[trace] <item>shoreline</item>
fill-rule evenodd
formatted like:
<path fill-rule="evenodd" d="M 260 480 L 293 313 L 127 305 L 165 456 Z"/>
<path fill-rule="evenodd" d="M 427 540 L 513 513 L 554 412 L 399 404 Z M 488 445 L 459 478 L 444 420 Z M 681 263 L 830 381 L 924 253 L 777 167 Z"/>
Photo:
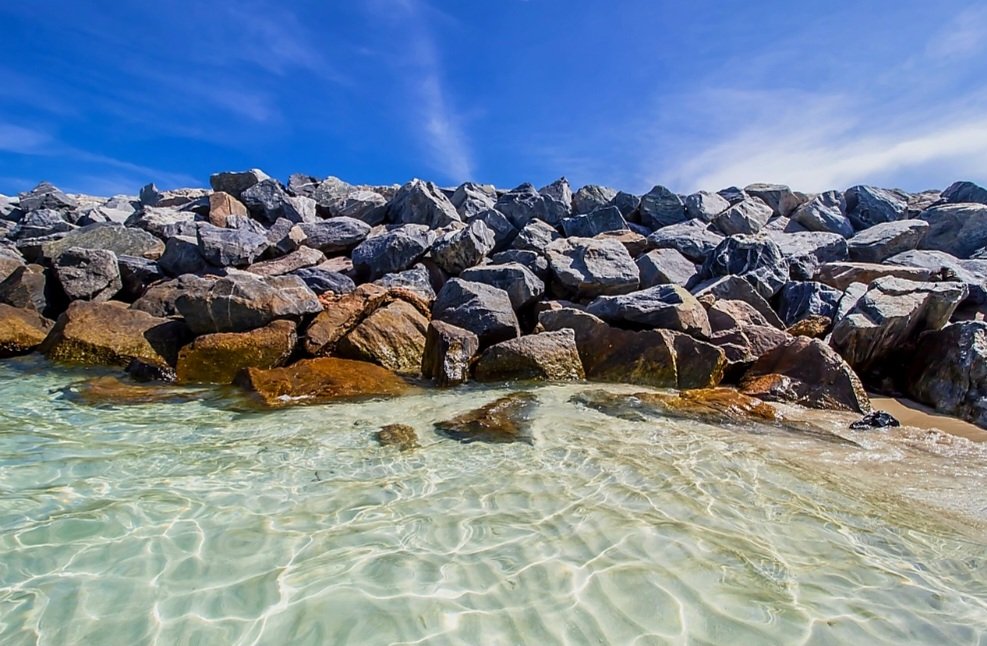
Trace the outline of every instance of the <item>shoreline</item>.
<path fill-rule="evenodd" d="M 871 404 L 875 410 L 883 410 L 891 414 L 904 426 L 910 426 L 926 430 L 937 430 L 975 442 L 980 443 L 987 442 L 987 431 L 967 421 L 940 413 L 929 407 L 909 399 L 901 397 L 888 397 L 875 394 L 871 394 Z"/>

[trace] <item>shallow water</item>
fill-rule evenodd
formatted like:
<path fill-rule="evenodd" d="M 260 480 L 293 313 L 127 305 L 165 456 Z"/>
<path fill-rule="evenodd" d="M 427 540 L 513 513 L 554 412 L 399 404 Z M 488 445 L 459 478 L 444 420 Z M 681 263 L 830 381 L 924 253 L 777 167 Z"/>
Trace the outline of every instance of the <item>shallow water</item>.
<path fill-rule="evenodd" d="M 806 415 L 819 429 L 848 437 L 853 443 L 766 426 L 719 427 L 675 419 L 621 420 L 568 402 L 586 385 L 535 387 L 539 402 L 533 423 L 534 445 L 463 444 L 434 435 L 431 424 L 496 399 L 508 389 L 438 391 L 397 399 L 257 413 L 223 390 L 186 391 L 192 400 L 111 407 L 87 404 L 74 395 L 70 385 L 96 373 L 53 369 L 37 358 L 0 363 L 0 644 L 612 644 L 987 643 L 987 534 L 983 527 L 987 458 L 984 446 L 916 429 L 866 433 L 843 432 L 847 416 Z M 412 423 L 424 447 L 407 453 L 374 445 L 373 432 L 386 423 Z"/>

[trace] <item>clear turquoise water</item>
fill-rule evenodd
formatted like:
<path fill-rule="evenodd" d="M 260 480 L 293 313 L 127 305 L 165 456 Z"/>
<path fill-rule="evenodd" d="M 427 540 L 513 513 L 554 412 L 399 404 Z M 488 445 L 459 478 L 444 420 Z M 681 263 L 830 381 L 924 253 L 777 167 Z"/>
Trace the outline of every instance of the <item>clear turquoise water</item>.
<path fill-rule="evenodd" d="M 860 447 L 763 427 L 724 428 L 665 418 L 631 423 L 568 403 L 585 385 L 539 387 L 533 445 L 464 445 L 432 434 L 431 423 L 493 400 L 507 389 L 428 392 L 403 399 L 263 412 L 252 411 L 224 390 L 183 391 L 190 401 L 97 407 L 74 397 L 71 385 L 96 373 L 53 369 L 36 358 L 0 363 L 0 644 L 760 644 L 987 643 L 987 541 L 983 527 L 987 459 L 981 446 L 914 429 L 852 436 Z M 371 438 L 380 425 L 399 421 L 416 426 L 424 447 L 409 453 L 377 447 Z M 845 418 L 820 416 L 815 422 L 825 429 L 842 429 Z"/>

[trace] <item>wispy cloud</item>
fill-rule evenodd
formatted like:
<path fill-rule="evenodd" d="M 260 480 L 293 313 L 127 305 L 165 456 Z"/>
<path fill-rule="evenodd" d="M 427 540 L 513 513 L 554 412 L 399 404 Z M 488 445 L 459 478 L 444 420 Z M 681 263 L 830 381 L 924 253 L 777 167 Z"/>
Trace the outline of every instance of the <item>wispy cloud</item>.
<path fill-rule="evenodd" d="M 50 136 L 45 132 L 33 128 L 7 123 L 0 122 L 0 151 L 22 154 L 36 154 L 44 150 L 50 142 Z"/>
<path fill-rule="evenodd" d="M 983 52 L 987 47 L 987 8 L 981 7 L 973 7 L 958 13 L 942 28 L 931 37 L 925 47 L 924 52 L 927 57 L 949 61 L 974 56 Z"/>

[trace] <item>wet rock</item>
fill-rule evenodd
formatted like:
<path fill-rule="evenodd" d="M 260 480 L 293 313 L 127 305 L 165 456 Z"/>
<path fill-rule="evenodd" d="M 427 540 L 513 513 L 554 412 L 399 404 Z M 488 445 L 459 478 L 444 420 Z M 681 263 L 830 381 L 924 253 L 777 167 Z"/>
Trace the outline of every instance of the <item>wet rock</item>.
<path fill-rule="evenodd" d="M 858 377 L 836 352 L 822 341 L 805 337 L 795 337 L 762 355 L 747 372 L 741 381 L 741 392 L 769 401 L 780 401 L 794 403 L 807 407 L 831 410 L 844 410 L 865 413 L 871 409 L 869 399 Z"/>
<path fill-rule="evenodd" d="M 677 285 L 661 285 L 623 295 L 598 297 L 589 304 L 587 311 L 608 323 L 620 326 L 638 328 L 655 328 L 675 330 L 699 337 L 708 337 L 711 333 L 710 322 L 705 309 L 699 301 L 685 289 Z"/>
<path fill-rule="evenodd" d="M 849 188 L 844 194 L 844 200 L 845 214 L 857 232 L 880 223 L 896 221 L 906 218 L 907 202 L 901 194 L 880 188 L 859 185 Z"/>
<path fill-rule="evenodd" d="M 300 320 L 307 315 L 322 312 L 322 306 L 316 296 L 301 279 L 293 275 L 261 277 L 245 272 L 238 272 L 221 278 L 200 284 L 198 288 L 188 290 L 178 296 L 175 305 L 195 334 L 205 334 L 221 332 L 243 332 L 264 326 L 278 319 Z"/>
<path fill-rule="evenodd" d="M 894 255 L 917 248 L 924 237 L 930 225 L 922 220 L 901 220 L 893 222 L 881 223 L 868 228 L 853 236 L 848 242 L 849 256 L 852 261 L 861 262 L 880 263 Z"/>
<path fill-rule="evenodd" d="M 128 405 L 171 404 L 195 401 L 201 397 L 202 393 L 160 385 L 147 385 L 136 383 L 113 376 L 100 376 L 72 384 L 62 391 L 63 395 L 71 401 L 90 406 L 105 407 L 115 407 Z"/>
<path fill-rule="evenodd" d="M 223 228 L 204 222 L 199 224 L 197 234 L 197 244 L 203 259 L 210 264 L 217 267 L 245 267 L 249 265 L 266 251 L 269 245 L 265 232 L 257 232 L 247 227 L 237 228 Z"/>
<path fill-rule="evenodd" d="M 525 392 L 516 392 L 500 398 L 478 409 L 435 424 L 437 432 L 452 439 L 465 443 L 477 442 L 502 443 L 523 442 L 532 445 L 531 426 L 538 399 L 534 394 Z"/>
<path fill-rule="evenodd" d="M 479 349 L 479 339 L 473 332 L 433 319 L 428 326 L 422 360 L 421 373 L 426 378 L 433 379 L 438 386 L 448 386 L 463 383 L 468 380 L 471 361 Z"/>
<path fill-rule="evenodd" d="M 146 207 L 142 210 L 137 212 L 125 222 L 125 227 L 141 229 L 167 242 L 171 238 L 179 235 L 194 236 L 196 232 L 196 214 L 188 211 L 182 211 L 171 208 Z"/>
<path fill-rule="evenodd" d="M 720 214 L 714 219 L 713 224 L 719 231 L 728 236 L 738 234 L 751 234 L 758 233 L 768 222 L 772 216 L 772 209 L 762 201 L 755 198 L 749 198 L 732 206 Z"/>
<path fill-rule="evenodd" d="M 641 224 L 653 231 L 686 221 L 688 217 L 685 205 L 681 197 L 662 186 L 655 186 L 652 190 L 642 196 L 638 210 L 640 217 Z"/>
<path fill-rule="evenodd" d="M 965 304 L 978 305 L 987 304 L 987 260 L 979 259 L 961 260 L 945 252 L 929 250 L 912 250 L 897 254 L 885 260 L 888 265 L 917 268 L 928 271 L 931 278 L 962 282 L 970 290 Z"/>
<path fill-rule="evenodd" d="M 577 298 L 588 299 L 598 296 L 628 293 L 637 289 L 639 282 L 639 271 L 631 256 L 619 242 L 592 238 L 564 238 L 549 244 L 545 250 L 548 258 L 554 281 L 560 293 Z"/>
<path fill-rule="evenodd" d="M 63 238 L 42 243 L 42 257 L 49 259 L 55 259 L 63 252 L 71 247 L 111 251 L 118 256 L 123 255 L 141 257 L 149 259 L 157 259 L 163 253 L 165 246 L 160 239 L 144 231 L 110 223 L 101 223 L 88 225 L 68 232 Z"/>
<path fill-rule="evenodd" d="M 917 401 L 934 407 L 937 411 L 956 416 L 987 428 L 987 323 L 980 321 L 965 321 L 949 325 L 940 330 L 927 332 L 921 335 L 916 350 L 909 363 L 906 380 L 906 389 L 909 395 Z"/>
<path fill-rule="evenodd" d="M 847 241 L 841 236 L 834 233 L 812 232 L 800 233 L 768 233 L 768 237 L 778 245 L 788 264 L 790 277 L 795 280 L 811 280 L 820 266 L 826 263 L 846 260 L 848 256 L 848 248 Z"/>
<path fill-rule="evenodd" d="M 197 237 L 181 236 L 176 235 L 168 239 L 164 252 L 158 261 L 159 267 L 167 274 L 173 276 L 180 276 L 186 274 L 199 274 L 208 272 L 211 267 L 206 261 L 202 254 Z"/>
<path fill-rule="evenodd" d="M 213 174 L 210 178 L 210 183 L 214 191 L 219 192 L 225 192 L 238 200 L 243 192 L 260 182 L 271 179 L 267 174 L 258 169 L 250 169 L 250 170 L 239 172 L 222 172 Z"/>
<path fill-rule="evenodd" d="M 441 190 L 433 183 L 415 179 L 401 187 L 387 206 L 387 211 L 390 221 L 399 224 L 413 224 L 424 225 L 433 229 L 444 227 L 462 221 L 454 206 Z"/>
<path fill-rule="evenodd" d="M 208 219 L 210 223 L 218 227 L 226 227 L 228 218 L 232 216 L 249 217 L 249 211 L 242 203 L 230 194 L 223 192 L 214 192 L 209 197 L 209 212 Z"/>
<path fill-rule="evenodd" d="M 835 323 L 832 335 L 832 345 L 858 372 L 868 373 L 886 358 L 906 348 L 924 331 L 940 329 L 946 325 L 959 303 L 966 297 L 967 288 L 959 283 L 937 283 L 917 282 L 891 277 L 876 279 L 847 314 Z"/>
<path fill-rule="evenodd" d="M 293 271 L 292 273 L 302 279 L 309 288 L 317 294 L 323 294 L 329 292 L 336 294 L 346 294 L 353 291 L 356 286 L 353 280 L 347 276 L 338 272 L 323 269 L 317 268 L 304 268 Z"/>
<path fill-rule="evenodd" d="M 262 276 L 273 276 L 296 272 L 301 269 L 306 269 L 318 265 L 326 260 L 325 256 L 322 252 L 310 247 L 300 247 L 300 248 L 281 257 L 255 263 L 246 268 L 248 272 Z"/>
<path fill-rule="evenodd" d="M 901 423 L 889 413 L 885 411 L 875 410 L 865 415 L 860 419 L 850 424 L 850 429 L 855 430 L 865 430 L 875 428 L 899 427 Z"/>
<path fill-rule="evenodd" d="M 818 282 L 806 281 L 793 281 L 785 284 L 779 294 L 778 311 L 779 317 L 786 326 L 790 326 L 801 320 L 814 316 L 832 317 L 835 313 L 837 305 L 842 295 L 840 291 Z"/>
<path fill-rule="evenodd" d="M 493 251 L 501 251 L 509 247 L 519 233 L 518 231 L 504 215 L 494 209 L 486 209 L 470 217 L 468 223 L 479 222 L 486 226 L 494 234 L 494 244 Z"/>
<path fill-rule="evenodd" d="M 127 366 L 134 358 L 150 365 L 166 367 L 174 365 L 180 348 L 190 339 L 189 331 L 183 322 L 155 317 L 141 311 L 128 309 L 123 303 L 74 301 L 59 318 L 48 336 L 38 349 L 50 359 L 73 363 Z"/>
<path fill-rule="evenodd" d="M 397 447 L 400 451 L 406 451 L 421 447 L 415 429 L 410 426 L 402 424 L 391 424 L 383 427 L 375 434 L 375 438 L 381 447 L 393 446 Z"/>
<path fill-rule="evenodd" d="M 716 216 L 730 208 L 730 203 L 725 199 L 716 193 L 705 191 L 699 191 L 688 196 L 685 200 L 685 205 L 688 217 L 691 219 L 697 219 L 707 223 L 713 221 Z"/>
<path fill-rule="evenodd" d="M 495 343 L 520 336 L 519 324 L 507 291 L 485 284 L 455 278 L 448 281 L 439 292 L 432 308 L 432 318 L 470 331 L 477 334 L 482 348 Z"/>
<path fill-rule="evenodd" d="M 842 194 L 837 191 L 829 191 L 816 196 L 800 206 L 791 216 L 792 220 L 811 231 L 815 231 L 836 233 L 846 238 L 854 235 L 853 225 L 841 210 Z"/>
<path fill-rule="evenodd" d="M 492 210 L 496 200 L 496 191 L 489 187 L 470 182 L 466 182 L 457 187 L 450 200 L 460 217 L 467 220 L 487 210 Z"/>
<path fill-rule="evenodd" d="M 355 272 L 369 280 L 374 280 L 386 274 L 403 271 L 414 265 L 429 249 L 433 240 L 433 235 L 425 225 L 410 224 L 396 228 L 381 235 L 369 237 L 352 250 L 352 258 Z"/>
<path fill-rule="evenodd" d="M 582 237 L 591 238 L 605 232 L 627 230 L 627 224 L 619 210 L 613 206 L 605 206 L 597 209 L 587 214 L 583 214 L 563 219 L 561 224 L 566 237 Z"/>
<path fill-rule="evenodd" d="M 692 290 L 694 295 L 699 299 L 709 298 L 727 300 L 739 300 L 749 304 L 773 326 L 780 329 L 784 329 L 784 325 L 770 305 L 755 289 L 751 283 L 737 276 L 725 276 L 725 277 L 698 285 Z"/>
<path fill-rule="evenodd" d="M 60 254 L 54 264 L 55 273 L 65 294 L 71 300 L 80 300 L 105 301 L 111 299 L 123 287 L 116 255 L 111 251 L 71 247 Z"/>
<path fill-rule="evenodd" d="M 327 254 L 341 253 L 349 251 L 364 241 L 370 233 L 371 229 L 370 225 L 356 218 L 341 216 L 315 222 L 304 222 L 298 225 L 304 236 L 301 244 L 318 250 Z"/>
<path fill-rule="evenodd" d="M 531 219 L 538 219 L 553 227 L 559 226 L 564 218 L 570 215 L 570 204 L 561 202 L 548 195 L 541 194 L 530 184 L 522 184 L 499 197 L 494 207 L 506 216 L 513 226 L 519 230 L 524 229 Z"/>
<path fill-rule="evenodd" d="M 133 302 L 142 296 L 148 286 L 165 278 L 164 274 L 156 262 L 143 258 L 124 255 L 118 255 L 117 259 L 122 287 L 115 298 L 128 302 Z"/>
<path fill-rule="evenodd" d="M 303 360 L 286 367 L 268 369 L 248 368 L 241 372 L 236 382 L 255 395 L 262 404 L 268 407 L 277 408 L 293 405 L 314 405 L 343 400 L 399 396 L 410 391 L 410 386 L 399 376 L 383 367 L 370 363 L 345 359 L 325 357 Z"/>
<path fill-rule="evenodd" d="M 582 187 L 573 194 L 572 201 L 573 213 L 577 215 L 589 213 L 599 208 L 609 205 L 614 200 L 618 193 L 613 189 L 606 187 L 594 185 L 587 185 Z"/>
<path fill-rule="evenodd" d="M 547 246 L 552 242 L 561 238 L 555 228 L 539 219 L 531 219 L 520 231 L 511 244 L 515 249 L 532 251 L 539 253 L 543 253 Z"/>
<path fill-rule="evenodd" d="M 576 345 L 574 332 L 570 328 L 556 331 L 539 333 L 501 342 L 490 347 L 480 356 L 475 369 L 476 381 L 537 380 L 562 381 L 583 380 L 585 376 Z"/>
<path fill-rule="evenodd" d="M 296 325 L 293 321 L 277 320 L 264 327 L 247 332 L 209 334 L 197 337 L 192 343 L 182 348 L 178 355 L 176 370 L 177 381 L 184 383 L 202 383 L 231 384 L 241 370 L 251 367 L 268 369 L 281 366 L 289 359 L 297 343 Z"/>
<path fill-rule="evenodd" d="M 460 274 L 463 280 L 486 284 L 503 290 L 507 293 L 513 307 L 518 310 L 532 304 L 544 294 L 546 285 L 525 266 L 516 262 L 499 265 L 493 264 L 469 268 Z"/>
<path fill-rule="evenodd" d="M 464 228 L 443 234 L 432 246 L 431 253 L 432 260 L 444 271 L 451 276 L 457 276 L 467 268 L 480 264 L 489 253 L 495 248 L 495 234 L 482 222 L 475 220 Z"/>
<path fill-rule="evenodd" d="M 933 272 L 926 268 L 884 265 L 871 263 L 839 262 L 822 264 L 817 270 L 813 279 L 840 291 L 844 291 L 853 283 L 861 283 L 867 285 L 878 279 L 888 277 L 895 277 L 915 281 L 929 281 L 933 276 Z"/>
<path fill-rule="evenodd" d="M 0 303 L 0 359 L 28 353 L 37 348 L 45 339 L 52 326 L 52 322 L 40 315 L 36 311 L 13 307 L 6 304 Z"/>
<path fill-rule="evenodd" d="M 340 340 L 336 347 L 336 353 L 342 357 L 366 361 L 380 365 L 397 373 L 417 375 L 420 370 L 425 343 L 425 335 L 429 322 L 416 307 L 404 301 L 396 300 L 378 309 L 365 318 Z"/>
<path fill-rule="evenodd" d="M 936 250 L 949 253 L 961 259 L 969 258 L 973 253 L 987 245 L 987 205 L 979 204 L 946 204 L 928 208 L 918 218 L 929 223 L 929 229 L 919 245 L 920 249 Z"/>
<path fill-rule="evenodd" d="M 941 199 L 948 203 L 977 203 L 987 205 L 987 189 L 969 181 L 958 181 L 950 185 L 947 189 L 942 192 Z"/>
<path fill-rule="evenodd" d="M 674 249 L 693 262 L 700 263 L 724 240 L 723 236 L 713 231 L 710 226 L 699 220 L 690 220 L 679 224 L 665 227 L 648 236 L 648 242 L 652 247 Z"/>
<path fill-rule="evenodd" d="M 772 406 L 756 398 L 745 395 L 732 388 L 706 388 L 670 393 L 644 392 L 628 394 L 611 393 L 603 390 L 588 390 L 573 396 L 569 402 L 585 406 L 611 416 L 630 421 L 641 422 L 668 417 L 693 419 L 710 424 L 739 423 L 752 420 L 765 421 L 781 420 L 781 416 Z"/>
<path fill-rule="evenodd" d="M 789 270 L 787 262 L 777 244 L 767 238 L 753 236 L 737 235 L 725 239 L 711 252 L 702 267 L 701 276 L 709 278 L 731 275 L 738 276 L 748 281 L 763 298 L 769 299 L 789 280 Z"/>

